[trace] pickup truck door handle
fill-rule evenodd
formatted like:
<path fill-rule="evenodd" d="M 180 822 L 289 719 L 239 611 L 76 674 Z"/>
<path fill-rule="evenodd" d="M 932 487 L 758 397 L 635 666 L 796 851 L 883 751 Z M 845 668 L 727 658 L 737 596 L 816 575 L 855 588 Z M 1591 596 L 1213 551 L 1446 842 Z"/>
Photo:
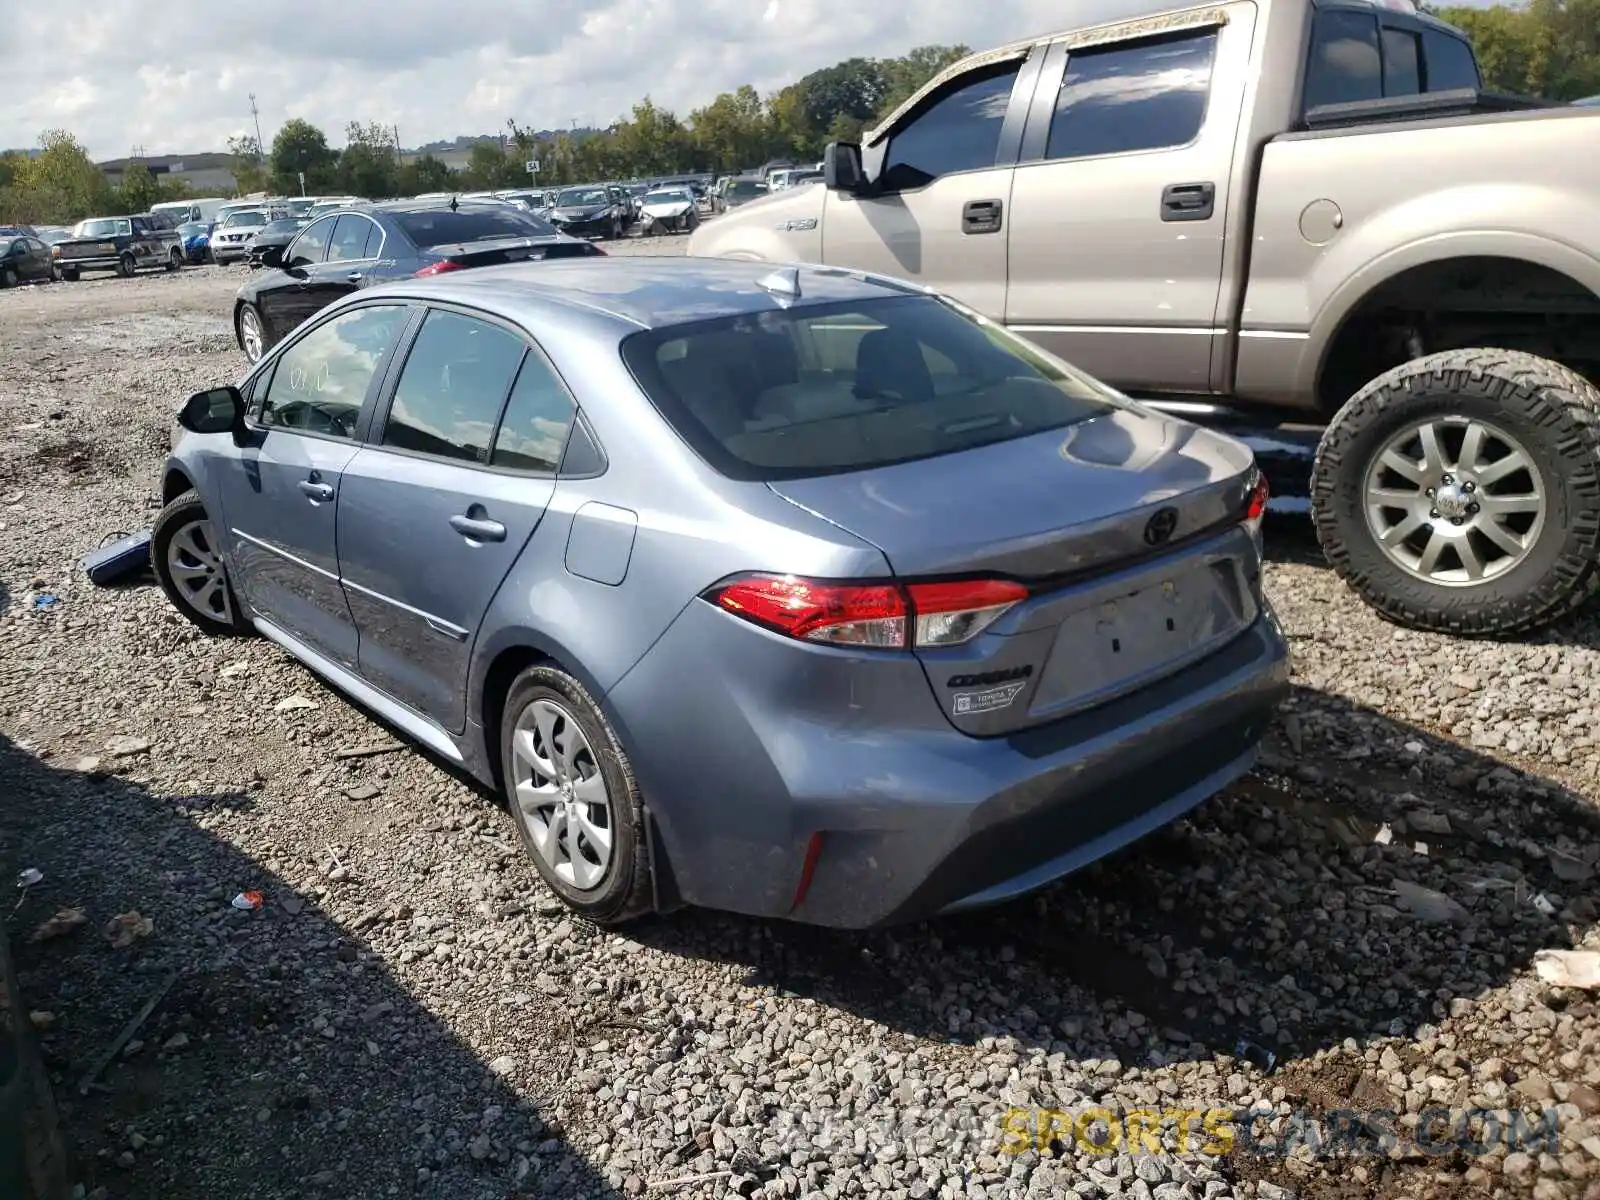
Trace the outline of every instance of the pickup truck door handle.
<path fill-rule="evenodd" d="M 300 491 L 315 503 L 331 501 L 334 497 L 336 491 L 332 485 L 321 482 L 314 476 L 305 480 L 300 481 L 297 485 Z"/>
<path fill-rule="evenodd" d="M 969 201 L 964 206 L 962 212 L 962 232 L 967 235 L 999 232 L 1002 227 L 1003 204 L 999 199 Z"/>
<path fill-rule="evenodd" d="M 1167 222 L 1208 220 L 1214 215 L 1216 186 L 1209 182 L 1171 184 L 1163 189 L 1161 201 L 1161 220 Z"/>
<path fill-rule="evenodd" d="M 477 542 L 503 542 L 507 534 L 506 527 L 502 524 L 484 517 L 477 517 L 470 515 L 471 511 L 483 512 L 480 506 L 473 506 L 469 513 L 454 515 L 448 519 L 452 528 L 464 537 Z"/>

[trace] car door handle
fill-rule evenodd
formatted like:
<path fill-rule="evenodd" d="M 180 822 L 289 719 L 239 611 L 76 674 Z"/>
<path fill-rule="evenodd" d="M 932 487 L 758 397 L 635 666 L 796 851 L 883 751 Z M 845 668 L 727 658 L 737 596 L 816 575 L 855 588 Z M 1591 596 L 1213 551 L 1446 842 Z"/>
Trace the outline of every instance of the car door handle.
<path fill-rule="evenodd" d="M 297 486 L 301 492 L 314 502 L 324 502 L 332 500 L 336 492 L 332 485 L 309 479 L 298 482 Z"/>
<path fill-rule="evenodd" d="M 501 542 L 505 540 L 507 531 L 503 524 L 486 518 L 480 518 L 462 514 L 450 516 L 449 521 L 452 528 L 464 537 L 478 542 Z"/>
<path fill-rule="evenodd" d="M 1216 190 L 1214 183 L 1202 182 L 1169 185 L 1162 191 L 1161 206 L 1161 219 L 1167 222 L 1208 220 L 1214 215 Z"/>
<path fill-rule="evenodd" d="M 1002 226 L 1003 204 L 999 199 L 970 201 L 965 204 L 962 211 L 962 233 L 967 234 L 980 234 L 998 232 Z"/>
<path fill-rule="evenodd" d="M 346 277 L 349 282 L 358 283 L 364 278 L 363 273 L 359 272 L 350 272 Z"/>

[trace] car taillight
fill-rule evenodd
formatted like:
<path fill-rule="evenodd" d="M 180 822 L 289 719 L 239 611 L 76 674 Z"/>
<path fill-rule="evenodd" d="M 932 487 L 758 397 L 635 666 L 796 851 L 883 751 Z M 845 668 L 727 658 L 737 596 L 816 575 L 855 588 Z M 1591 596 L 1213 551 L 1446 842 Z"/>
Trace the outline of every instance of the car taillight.
<path fill-rule="evenodd" d="M 741 577 L 711 590 L 706 598 L 728 612 L 796 639 L 869 648 L 896 649 L 958 645 L 975 637 L 1028 594 L 1024 586 L 1003 579 L 896 584 L 845 584 L 786 576 L 758 574 Z"/>
<path fill-rule="evenodd" d="M 445 259 L 422 268 L 413 273 L 417 277 L 430 277 L 458 270 L 465 269 L 463 265 L 448 259 Z"/>
<path fill-rule="evenodd" d="M 1266 511 L 1269 498 L 1269 486 L 1265 475 L 1258 474 L 1254 484 L 1247 496 L 1243 522 L 1253 533 L 1259 532 Z"/>

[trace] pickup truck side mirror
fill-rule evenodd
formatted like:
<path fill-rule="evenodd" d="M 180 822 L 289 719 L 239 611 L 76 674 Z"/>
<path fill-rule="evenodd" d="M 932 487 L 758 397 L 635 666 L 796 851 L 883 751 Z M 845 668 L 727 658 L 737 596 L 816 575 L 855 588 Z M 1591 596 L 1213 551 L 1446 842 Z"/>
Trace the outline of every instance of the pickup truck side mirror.
<path fill-rule="evenodd" d="M 283 255 L 286 247 L 274 245 L 265 247 L 259 252 L 259 262 L 261 266 L 268 268 L 281 268 L 283 264 Z"/>
<path fill-rule="evenodd" d="M 178 424 L 185 430 L 200 434 L 232 433 L 237 442 L 244 433 L 244 401 L 237 387 L 226 386 L 201 391 L 188 398 L 178 416 Z"/>
<path fill-rule="evenodd" d="M 829 142 L 825 148 L 823 159 L 823 173 L 825 186 L 830 189 L 854 193 L 860 190 L 863 181 L 860 144 L 844 142 Z"/>

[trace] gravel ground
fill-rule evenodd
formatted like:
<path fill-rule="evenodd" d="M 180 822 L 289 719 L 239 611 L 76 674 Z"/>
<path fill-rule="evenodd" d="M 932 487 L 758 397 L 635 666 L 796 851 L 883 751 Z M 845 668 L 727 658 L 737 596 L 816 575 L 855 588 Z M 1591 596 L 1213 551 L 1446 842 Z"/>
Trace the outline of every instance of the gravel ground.
<path fill-rule="evenodd" d="M 1489 646 L 1394 631 L 1364 610 L 1318 561 L 1300 526 L 1273 527 L 1269 590 L 1295 643 L 1297 688 L 1257 773 L 1173 828 L 1028 902 L 953 921 L 857 936 L 687 911 L 608 935 L 565 916 L 522 858 L 507 814 L 416 750 L 341 759 L 390 735 L 265 641 L 204 639 L 173 613 L 154 586 L 95 590 L 76 564 L 102 537 L 148 525 L 173 411 L 187 393 L 242 373 L 225 314 L 243 270 L 210 268 L 0 293 L 0 633 L 0 859 L 44 872 L 9 916 L 18 965 L 88 1195 L 193 1198 L 705 1196 L 1125 1196 L 1145 1200 L 1397 1196 L 1600 1197 L 1600 994 L 1547 985 L 1531 967 L 1537 950 L 1597 944 L 1600 623 L 1589 615 L 1536 642 Z M 1385 1157 L 1233 1152 L 1099 1155 L 1068 1137 L 1021 1154 L 1003 1152 L 1001 1117 L 1010 1109 L 1276 1109 L 1255 1134 L 1269 1140 L 1292 1110 L 1395 1109 L 1402 1141 Z M 1429 1105 L 1558 1111 L 1554 1151 L 1424 1154 L 1410 1146 L 1405 1123 Z M 79 1083 L 131 1016 L 172 981 L 132 1040 L 80 1094 Z M 27 935 L 54 912 L 82 906 L 84 925 L 36 944 Z M 677 238 L 617 245 L 612 252 L 678 253 Z M 264 894 L 260 912 L 229 906 L 244 889 Z"/>

